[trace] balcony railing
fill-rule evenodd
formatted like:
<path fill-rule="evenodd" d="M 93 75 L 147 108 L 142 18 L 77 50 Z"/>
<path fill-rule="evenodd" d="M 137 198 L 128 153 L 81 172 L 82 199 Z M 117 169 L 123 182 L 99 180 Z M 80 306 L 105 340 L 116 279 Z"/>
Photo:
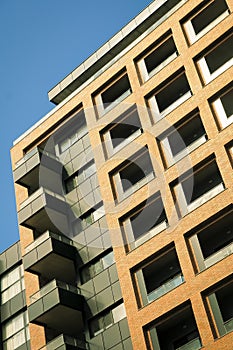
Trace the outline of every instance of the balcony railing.
<path fill-rule="evenodd" d="M 37 190 L 25 200 L 20 204 L 20 210 L 24 208 L 33 201 L 37 198 L 41 196 L 41 195 L 45 193 L 65 202 L 65 198 L 61 195 L 50 190 L 43 188 L 45 187 L 41 187 Z"/>
<path fill-rule="evenodd" d="M 221 183 L 209 190 L 198 198 L 192 202 L 188 205 L 188 212 L 190 212 L 192 211 L 214 197 L 225 189 L 224 185 L 221 181 Z"/>
<path fill-rule="evenodd" d="M 65 344 L 66 345 L 74 347 L 80 350 L 82 349 L 85 350 L 87 349 L 87 344 L 82 340 L 69 336 L 61 334 L 62 335 L 60 335 L 51 341 L 41 348 L 38 350 L 53 350 L 58 349 Z"/>
<path fill-rule="evenodd" d="M 201 348 L 202 346 L 199 338 L 196 338 L 192 340 L 185 344 L 180 347 L 176 348 L 176 350 L 197 350 Z"/>
<path fill-rule="evenodd" d="M 212 254 L 207 258 L 204 260 L 206 268 L 211 266 L 220 260 L 232 254 L 233 252 L 233 243 L 231 243 L 226 246 L 218 251 Z"/>
<path fill-rule="evenodd" d="M 38 152 L 51 158 L 58 161 L 60 160 L 56 157 L 56 155 L 50 152 L 46 151 L 43 149 L 39 147 L 35 147 L 29 152 L 25 154 L 23 158 L 21 158 L 15 165 L 17 169 L 20 165 L 21 165 L 26 161 L 36 154 Z"/>
<path fill-rule="evenodd" d="M 136 248 L 137 247 L 141 245 L 148 240 L 158 234 L 162 231 L 166 229 L 168 225 L 167 219 L 165 219 L 157 225 L 151 229 L 151 230 L 144 234 L 136 240 L 135 239 L 135 243 L 133 239 L 133 244 Z"/>
<path fill-rule="evenodd" d="M 200 146 L 208 140 L 206 133 L 199 138 L 190 144 L 185 148 L 179 152 L 174 156 L 173 157 L 173 162 L 171 162 L 172 164 L 178 161 L 182 158 L 186 156 L 186 155 L 190 153 L 198 147 Z"/>
<path fill-rule="evenodd" d="M 180 285 L 184 282 L 184 278 L 182 274 L 181 273 L 176 275 L 175 276 L 167 281 L 161 286 L 156 289 L 150 293 L 148 295 L 148 302 L 152 302 L 152 301 L 157 299 L 168 292 Z"/>
<path fill-rule="evenodd" d="M 50 231 L 46 231 L 33 242 L 26 247 L 25 249 L 25 253 L 28 253 L 50 238 L 53 238 L 64 243 L 69 245 L 74 246 L 76 245 L 75 242 L 64 236 L 54 233 Z"/>
<path fill-rule="evenodd" d="M 80 290 L 76 287 L 68 284 L 64 282 L 58 281 L 54 279 L 43 287 L 37 292 L 30 296 L 30 303 L 32 304 L 49 293 L 53 290 L 57 288 L 63 289 L 76 294 L 80 294 Z"/>

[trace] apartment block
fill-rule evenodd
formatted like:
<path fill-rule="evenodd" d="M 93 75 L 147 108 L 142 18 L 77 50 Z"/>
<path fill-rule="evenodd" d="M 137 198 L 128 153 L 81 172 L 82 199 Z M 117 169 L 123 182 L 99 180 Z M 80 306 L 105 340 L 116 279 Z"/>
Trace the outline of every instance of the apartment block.
<path fill-rule="evenodd" d="M 233 42 L 232 19 L 233 4 L 231 0 L 155 0 L 111 39 L 48 92 L 49 100 L 56 105 L 48 114 L 16 140 L 11 151 L 18 217 L 20 241 L 1 255 L 1 317 L 3 349 L 53 350 L 57 349 L 122 350 L 232 350 L 233 338 L 233 206 L 232 202 L 233 126 Z"/>

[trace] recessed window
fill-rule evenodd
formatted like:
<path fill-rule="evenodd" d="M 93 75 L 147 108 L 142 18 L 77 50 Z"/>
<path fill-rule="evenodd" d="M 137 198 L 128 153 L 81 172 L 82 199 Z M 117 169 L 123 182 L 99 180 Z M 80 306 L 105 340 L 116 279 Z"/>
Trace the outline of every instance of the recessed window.
<path fill-rule="evenodd" d="M 185 72 L 180 72 L 182 73 L 177 74 L 171 78 L 167 81 L 159 88 L 155 92 L 151 97 L 147 98 L 150 110 L 155 121 L 157 121 L 164 117 L 192 96 L 192 93 L 188 81 L 186 77 Z"/>
<path fill-rule="evenodd" d="M 156 254 L 152 261 L 148 262 L 138 270 L 134 273 L 135 285 L 138 286 L 138 294 L 139 306 L 145 305 L 159 298 L 170 291 L 177 287 L 184 282 L 184 278 L 182 273 L 177 255 L 174 247 L 166 250 L 165 252 Z"/>
<path fill-rule="evenodd" d="M 102 202 L 94 208 L 89 209 L 89 210 L 79 217 L 73 224 L 73 233 L 76 235 L 83 231 L 84 230 L 98 220 L 104 216 L 105 214 L 104 206 L 103 206 Z"/>
<path fill-rule="evenodd" d="M 233 35 L 231 34 L 213 47 L 206 53 L 200 58 L 196 60 L 196 63 L 200 74 L 203 80 L 204 84 L 207 84 L 225 71 L 233 65 L 233 55 L 232 51 L 233 43 Z"/>
<path fill-rule="evenodd" d="M 88 178 L 96 172 L 96 167 L 94 161 L 91 161 L 84 166 L 75 173 L 71 175 L 71 176 L 64 180 L 66 194 L 70 192 Z"/>
<path fill-rule="evenodd" d="M 214 216 L 209 219 L 204 223 L 203 223 L 191 233 L 187 239 L 187 243 L 194 263 L 194 267 L 197 272 L 201 271 L 211 266 L 226 257 L 233 253 L 233 208 L 231 207 L 226 209 Z"/>
<path fill-rule="evenodd" d="M 81 110 L 66 123 L 56 134 L 55 147 L 56 153 L 58 156 L 62 154 L 63 153 L 76 142 L 84 136 L 87 132 L 87 128 L 85 115 L 83 110 Z"/>
<path fill-rule="evenodd" d="M 101 131 L 101 137 L 106 155 L 109 157 L 125 146 L 132 141 L 142 133 L 142 128 L 137 109 L 135 106 L 128 110 Z"/>
<path fill-rule="evenodd" d="M 177 49 L 172 36 L 171 37 L 171 33 L 164 38 L 164 36 L 159 40 L 154 43 L 152 47 L 151 47 L 141 54 L 139 59 L 136 59 L 139 71 L 142 78 L 143 82 L 147 81 L 148 79 L 159 71 L 167 65 L 178 56 Z"/>
<path fill-rule="evenodd" d="M 154 173 L 153 168 L 148 149 L 149 148 L 145 147 L 138 152 L 122 163 L 117 169 L 110 173 L 110 177 L 115 198 L 119 201 L 125 198 L 135 191 L 140 188 L 154 178 Z"/>
<path fill-rule="evenodd" d="M 230 12 L 226 3 L 225 0 L 217 0 L 213 1 L 210 1 L 206 4 L 200 8 L 196 9 L 193 14 L 181 22 L 185 33 L 187 37 L 189 45 L 195 42 L 213 28 L 219 23 L 226 17 L 228 16 Z"/>
<path fill-rule="evenodd" d="M 115 76 L 105 84 L 98 90 L 98 92 L 93 95 L 94 103 L 98 112 L 99 117 L 111 109 L 119 103 L 129 95 L 132 93 L 131 88 L 128 76 L 124 69 L 123 73 L 121 72 Z"/>
<path fill-rule="evenodd" d="M 101 333 L 108 328 L 115 324 L 121 320 L 126 317 L 126 313 L 124 303 L 122 303 L 116 306 L 115 304 L 111 309 L 109 309 L 101 313 L 101 314 L 89 321 L 90 337 L 94 337 Z"/>
<path fill-rule="evenodd" d="M 220 129 L 224 128 L 231 124 L 233 121 L 233 102 L 232 104 L 233 98 L 233 86 L 228 86 L 230 87 L 226 88 L 216 96 L 214 98 L 210 99 L 210 104 L 216 117 L 218 125 L 219 125 Z"/>
<path fill-rule="evenodd" d="M 232 302 L 233 290 L 233 282 L 231 276 L 231 280 L 224 282 L 209 293 L 204 293 L 204 298 L 207 302 L 206 307 L 208 311 L 207 313 L 213 330 L 214 337 L 217 338 L 222 336 L 228 333 L 233 331 L 233 306 Z"/>
<path fill-rule="evenodd" d="M 185 117 L 171 128 L 157 138 L 160 148 L 161 148 L 164 161 L 167 167 L 172 165 L 179 160 L 194 150 L 201 145 L 206 142 L 207 138 L 206 132 L 204 127 L 200 116 L 198 112 Z"/>
<path fill-rule="evenodd" d="M 206 163 L 202 165 L 198 165 L 194 167 L 193 171 L 187 172 L 187 175 L 183 175 L 181 180 L 178 184 L 173 187 L 175 197 L 181 217 L 192 211 L 212 198 L 224 190 L 224 184 L 222 178 L 215 160 L 213 158 L 212 160 L 206 161 Z"/>
<path fill-rule="evenodd" d="M 1 304 L 3 304 L 14 297 L 14 296 L 18 294 L 25 289 L 24 278 L 24 272 L 22 264 L 1 277 Z"/>
<path fill-rule="evenodd" d="M 82 283 L 85 283 L 90 280 L 103 271 L 109 267 L 114 264 L 115 260 L 113 251 L 106 251 L 105 253 L 90 263 L 89 263 L 82 268 L 81 271 L 81 275 Z"/>
<path fill-rule="evenodd" d="M 153 325 L 149 327 L 145 327 L 145 333 L 148 349 L 153 350 L 158 350 L 156 349 L 165 350 L 171 349 L 178 350 L 189 350 L 187 349 L 197 350 L 202 347 L 201 341 L 199 333 L 194 316 L 190 303 L 188 303 L 175 309 L 164 315 L 155 321 Z"/>
<path fill-rule="evenodd" d="M 156 193 L 155 195 L 151 197 L 146 201 L 135 208 L 119 220 L 122 229 L 122 233 L 124 237 L 126 245 L 126 250 L 131 250 L 142 244 L 149 239 L 164 230 L 167 226 L 167 217 L 164 208 L 160 193 Z"/>

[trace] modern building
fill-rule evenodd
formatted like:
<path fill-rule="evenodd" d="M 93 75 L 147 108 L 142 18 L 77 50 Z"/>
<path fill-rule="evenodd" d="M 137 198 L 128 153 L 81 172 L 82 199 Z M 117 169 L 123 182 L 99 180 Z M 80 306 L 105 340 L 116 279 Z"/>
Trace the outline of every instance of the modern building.
<path fill-rule="evenodd" d="M 232 0 L 156 0 L 91 56 L 60 82 L 49 93 L 49 99 L 57 106 L 13 143 L 12 158 L 20 236 L 20 242 L 1 255 L 1 313 L 3 349 L 37 349 L 172 350 L 192 350 L 203 349 L 233 350 L 233 207 L 232 203 L 233 125 L 233 61 Z"/>

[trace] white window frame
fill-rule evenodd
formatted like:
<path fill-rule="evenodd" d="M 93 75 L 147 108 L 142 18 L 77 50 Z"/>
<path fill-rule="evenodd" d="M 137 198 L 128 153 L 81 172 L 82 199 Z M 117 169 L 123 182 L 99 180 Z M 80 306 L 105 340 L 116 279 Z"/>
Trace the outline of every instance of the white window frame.
<path fill-rule="evenodd" d="M 193 25 L 192 20 L 196 17 L 212 3 L 212 1 L 211 0 L 206 6 L 201 9 L 190 18 L 190 19 L 183 23 L 183 28 L 185 32 L 188 39 L 189 44 L 193 44 L 194 43 L 207 33 L 224 19 L 230 14 L 230 13 L 229 9 L 226 10 L 217 17 L 210 23 L 198 33 L 196 33 Z"/>
<path fill-rule="evenodd" d="M 199 116 L 201 120 L 200 114 L 198 113 L 196 114 L 195 114 L 188 120 L 178 127 L 177 128 L 174 126 L 173 130 L 169 133 L 162 139 L 161 138 L 160 143 L 162 147 L 164 153 L 167 166 L 171 166 L 190 153 L 203 144 L 208 140 L 206 133 L 194 141 L 179 152 L 174 156 L 169 142 L 169 136 L 174 132 L 175 132 L 179 133 L 179 129 L 183 127 L 192 119 L 199 115 Z"/>
<path fill-rule="evenodd" d="M 233 36 L 231 35 L 229 35 L 229 36 L 219 43 L 211 50 L 207 52 L 204 56 L 197 60 L 196 64 L 201 75 L 203 80 L 204 84 L 208 84 L 209 83 L 220 75 L 228 69 L 233 66 L 233 57 L 232 57 L 226 62 L 212 73 L 210 71 L 206 60 L 206 56 L 212 52 L 217 48 L 223 43 L 231 37 Z"/>
<path fill-rule="evenodd" d="M 105 131 L 107 132 L 102 133 L 102 138 L 108 157 L 111 157 L 121 149 L 125 147 L 125 146 L 133 141 L 139 136 L 142 134 L 142 126 L 140 125 L 137 130 L 128 137 L 125 139 L 122 138 L 122 140 L 118 145 L 114 147 L 113 144 L 111 136 L 111 130 L 115 129 L 115 124 L 123 124 L 128 125 L 130 125 L 130 123 L 128 124 L 127 121 L 134 112 L 138 113 L 136 106 L 135 108 L 129 110 L 124 113 L 123 114 L 122 118 L 118 118 L 112 122 L 114 125 Z M 138 114 L 138 119 L 140 123 L 141 124 L 140 118 Z M 119 139 L 121 139 L 120 135 L 119 134 Z"/>
<path fill-rule="evenodd" d="M 94 98 L 95 104 L 100 118 L 102 116 L 117 105 L 132 93 L 131 89 L 130 80 L 129 83 L 129 88 L 115 100 L 112 102 L 106 105 L 107 104 L 103 102 L 102 95 L 105 91 L 109 89 L 116 83 L 125 76 L 129 77 L 126 71 L 125 71 L 118 76 L 110 83 L 97 94 Z"/>
<path fill-rule="evenodd" d="M 148 56 L 157 50 L 161 45 L 172 37 L 172 35 L 170 35 L 160 42 L 147 53 L 137 62 L 138 67 L 141 74 L 141 76 L 143 80 L 144 83 L 161 70 L 176 58 L 178 57 L 178 53 L 177 49 L 168 57 L 161 63 L 157 66 L 150 72 L 148 73 L 146 65 L 145 60 Z"/>
<path fill-rule="evenodd" d="M 231 90 L 233 90 L 233 88 L 227 91 L 227 92 L 223 94 L 217 99 L 211 103 L 212 106 L 214 110 L 218 120 L 221 126 L 221 128 L 224 128 L 228 126 L 233 123 L 233 113 L 231 116 L 227 117 L 224 107 L 223 102 L 222 104 L 221 97 L 222 97 Z"/>
<path fill-rule="evenodd" d="M 157 91 L 150 97 L 147 100 L 152 113 L 156 122 L 160 120 L 166 116 L 171 112 L 182 104 L 192 96 L 192 92 L 184 70 L 180 73 L 176 75 L 172 80 L 167 83 Z M 161 91 L 166 90 L 166 89 L 169 85 L 175 81 L 180 79 L 184 74 L 189 86 L 189 90 L 182 95 L 182 96 L 172 103 L 167 107 L 164 110 L 160 111 L 159 108 L 156 98 L 156 97 Z"/>

